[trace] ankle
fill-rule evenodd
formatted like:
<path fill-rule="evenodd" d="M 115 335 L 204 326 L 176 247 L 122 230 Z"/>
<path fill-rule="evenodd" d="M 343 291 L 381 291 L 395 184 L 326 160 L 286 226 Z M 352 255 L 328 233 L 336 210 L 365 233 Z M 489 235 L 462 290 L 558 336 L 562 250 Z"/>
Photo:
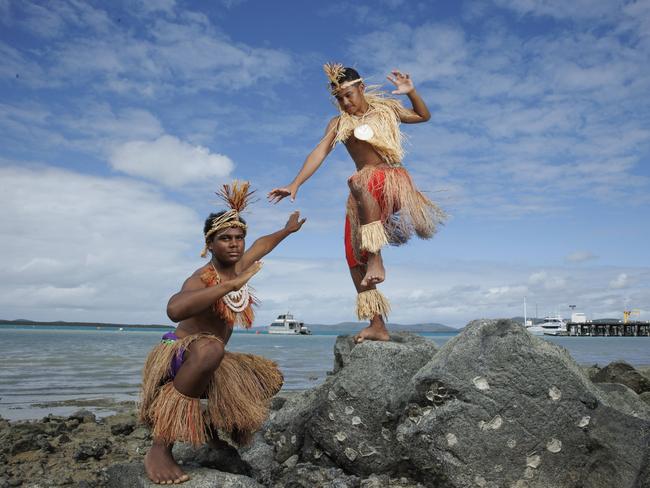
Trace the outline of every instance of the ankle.
<path fill-rule="evenodd" d="M 151 446 L 150 450 L 163 451 L 171 453 L 172 452 L 173 444 L 169 444 L 161 440 L 158 440 L 154 439 Z"/>
<path fill-rule="evenodd" d="M 370 263 L 382 262 L 382 256 L 380 252 L 374 253 L 372 253 L 368 252 L 367 257 L 367 261 L 370 265 Z"/>
<path fill-rule="evenodd" d="M 369 327 L 377 329 L 386 329 L 385 323 L 381 317 L 370 320 L 371 321 Z"/>

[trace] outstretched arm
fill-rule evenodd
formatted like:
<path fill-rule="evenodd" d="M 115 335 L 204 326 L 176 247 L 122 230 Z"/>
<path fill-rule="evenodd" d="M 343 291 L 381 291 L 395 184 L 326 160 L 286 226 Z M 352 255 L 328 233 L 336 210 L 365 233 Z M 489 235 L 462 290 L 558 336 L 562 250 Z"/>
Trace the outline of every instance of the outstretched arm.
<path fill-rule="evenodd" d="M 396 89 L 391 92 L 394 94 L 406 94 L 410 100 L 412 105 L 412 109 L 408 109 L 404 108 L 400 113 L 400 119 L 402 123 L 419 123 L 428 121 L 431 117 L 430 113 L 425 103 L 416 90 L 409 74 L 396 70 L 392 71 L 392 76 L 387 76 L 387 79 L 395 85 Z"/>
<path fill-rule="evenodd" d="M 319 143 L 307 157 L 302 167 L 297 175 L 294 179 L 288 186 L 271 190 L 267 196 L 270 202 L 277 203 L 285 197 L 290 196 L 293 203 L 299 188 L 319 167 L 333 148 L 336 132 L 337 116 L 329 122 L 324 136 Z"/>
<path fill-rule="evenodd" d="M 250 280 L 250 278 L 260 270 L 262 266 L 261 262 L 256 261 L 247 266 L 238 276 L 233 279 L 222 282 L 214 286 L 206 287 L 202 281 L 198 272 L 193 275 L 185 281 L 180 291 L 171 297 L 167 306 L 167 316 L 174 322 L 180 322 L 196 315 L 211 307 L 216 301 L 228 293 L 239 289 Z"/>
<path fill-rule="evenodd" d="M 300 215 L 299 211 L 295 211 L 290 216 L 284 228 L 276 232 L 259 238 L 253 244 L 244 254 L 238 264 L 242 269 L 246 269 L 252 263 L 256 262 L 269 253 L 283 240 L 289 235 L 298 231 L 302 226 L 306 220 L 305 218 L 300 219 Z"/>

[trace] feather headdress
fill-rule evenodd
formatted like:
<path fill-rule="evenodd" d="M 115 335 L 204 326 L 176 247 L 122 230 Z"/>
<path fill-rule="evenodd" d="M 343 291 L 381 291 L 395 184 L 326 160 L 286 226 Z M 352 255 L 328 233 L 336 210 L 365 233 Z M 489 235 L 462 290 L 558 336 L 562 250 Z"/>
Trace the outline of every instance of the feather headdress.
<path fill-rule="evenodd" d="M 233 227 L 239 227 L 246 230 L 247 226 L 240 219 L 239 214 L 245 210 L 251 200 L 251 196 L 255 193 L 255 190 L 250 191 L 250 183 L 246 181 L 233 180 L 232 184 L 224 184 L 220 190 L 216 194 L 231 209 L 213 219 L 210 229 L 205 234 L 205 244 L 200 257 L 206 257 L 208 250 L 208 243 L 213 234 L 222 230 Z"/>
<path fill-rule="evenodd" d="M 338 91 L 352 85 L 364 81 L 360 77 L 356 79 L 352 80 L 343 81 L 346 69 L 341 63 L 326 63 L 323 68 L 330 83 L 329 85 L 331 93 L 335 95 Z"/>

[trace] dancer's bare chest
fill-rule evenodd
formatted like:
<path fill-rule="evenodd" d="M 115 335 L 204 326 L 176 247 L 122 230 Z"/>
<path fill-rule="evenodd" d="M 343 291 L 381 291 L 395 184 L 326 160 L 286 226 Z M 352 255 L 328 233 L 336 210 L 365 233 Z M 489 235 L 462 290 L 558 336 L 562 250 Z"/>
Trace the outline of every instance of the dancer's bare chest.
<path fill-rule="evenodd" d="M 368 166 L 377 166 L 385 163 L 382 158 L 370 143 L 360 140 L 353 135 L 352 134 L 345 142 L 346 149 L 355 163 L 357 170 L 360 170 Z"/>

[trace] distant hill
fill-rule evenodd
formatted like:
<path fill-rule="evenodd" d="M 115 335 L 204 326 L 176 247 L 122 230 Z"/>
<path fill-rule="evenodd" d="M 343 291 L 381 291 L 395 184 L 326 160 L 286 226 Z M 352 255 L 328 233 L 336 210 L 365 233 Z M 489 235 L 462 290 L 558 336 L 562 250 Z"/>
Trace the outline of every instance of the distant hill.
<path fill-rule="evenodd" d="M 114 328 L 126 327 L 131 328 L 154 329 L 165 328 L 173 329 L 176 327 L 171 325 L 151 324 L 125 324 L 82 322 L 52 321 L 37 321 L 26 319 L 22 319 L 8 320 L 0 319 L 0 325 L 20 325 L 51 326 L 62 326 Z M 458 332 L 458 329 L 437 323 L 417 324 L 403 324 L 389 323 L 388 326 L 391 331 L 430 332 Z M 306 324 L 313 333 L 336 332 L 351 333 L 365 327 L 366 323 L 356 322 L 343 322 L 336 324 Z M 253 329 L 265 330 L 267 326 L 257 326 Z"/>
<path fill-rule="evenodd" d="M 459 329 L 447 326 L 443 324 L 436 323 L 414 324 L 408 324 L 388 323 L 387 326 L 390 331 L 426 332 L 458 332 Z M 354 332 L 361 328 L 365 327 L 368 323 L 354 322 L 343 322 L 335 324 L 306 324 L 313 333 L 341 331 L 348 332 Z"/>
<path fill-rule="evenodd" d="M 49 326 L 63 326 L 86 327 L 93 327 L 118 328 L 122 327 L 135 328 L 152 329 L 167 328 L 174 329 L 175 327 L 170 325 L 150 324 L 124 324 L 104 323 L 82 322 L 51 321 L 47 322 L 41 321 L 36 321 L 25 319 L 8 320 L 0 319 L 0 325 L 26 325 Z"/>

